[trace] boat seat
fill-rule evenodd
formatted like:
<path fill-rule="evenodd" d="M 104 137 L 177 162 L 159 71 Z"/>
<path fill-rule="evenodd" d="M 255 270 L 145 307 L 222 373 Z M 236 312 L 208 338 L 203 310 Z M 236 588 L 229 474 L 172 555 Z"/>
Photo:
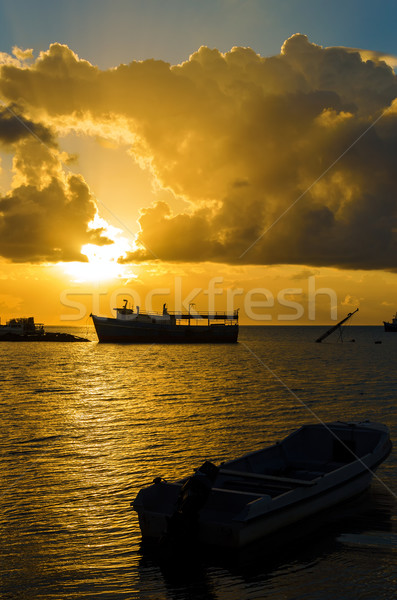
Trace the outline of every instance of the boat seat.
<path fill-rule="evenodd" d="M 308 485 L 312 485 L 312 482 L 285 476 L 273 475 L 262 474 L 256 473 L 252 473 L 221 468 L 219 471 L 220 474 L 228 475 L 238 477 L 244 479 L 248 479 L 278 484 L 286 484 L 291 486 Z"/>
<path fill-rule="evenodd" d="M 229 463 L 232 469 L 234 468 L 234 463 L 236 466 L 238 471 L 255 474 L 259 473 L 267 475 L 275 475 L 282 474 L 287 466 L 286 460 L 284 458 L 276 456 L 266 461 L 266 466 L 265 470 L 258 470 L 263 468 L 263 463 L 256 464 L 255 465 L 249 456 L 240 460 Z"/>
<path fill-rule="evenodd" d="M 239 490 L 232 490 L 214 487 L 204 507 L 201 509 L 200 514 L 209 520 L 215 520 L 219 519 L 219 513 L 227 514 L 231 517 L 243 511 L 247 504 L 250 504 L 255 501 L 262 498 L 263 494 L 256 493 Z"/>

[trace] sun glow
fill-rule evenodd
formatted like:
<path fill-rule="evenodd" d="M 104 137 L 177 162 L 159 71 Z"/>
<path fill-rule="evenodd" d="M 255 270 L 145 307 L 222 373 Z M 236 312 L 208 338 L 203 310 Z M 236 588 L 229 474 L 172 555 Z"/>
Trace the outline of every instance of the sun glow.
<path fill-rule="evenodd" d="M 66 264 L 64 268 L 66 274 L 72 277 L 76 281 L 99 281 L 122 278 L 127 276 L 125 265 L 119 264 L 116 260 L 125 253 L 126 249 L 118 243 L 107 246 L 98 246 L 91 244 L 87 244 L 82 247 L 81 252 L 88 257 L 88 262 L 71 262 Z"/>
<path fill-rule="evenodd" d="M 101 246 L 93 244 L 86 244 L 82 246 L 81 253 L 87 257 L 88 262 L 69 262 L 64 265 L 64 272 L 77 282 L 100 281 L 117 279 L 131 277 L 131 273 L 128 272 L 128 266 L 117 262 L 119 258 L 125 255 L 127 251 L 131 250 L 131 245 L 128 240 L 120 235 L 121 231 L 110 225 L 104 220 L 97 215 L 90 224 L 91 229 L 101 228 L 112 243 Z"/>

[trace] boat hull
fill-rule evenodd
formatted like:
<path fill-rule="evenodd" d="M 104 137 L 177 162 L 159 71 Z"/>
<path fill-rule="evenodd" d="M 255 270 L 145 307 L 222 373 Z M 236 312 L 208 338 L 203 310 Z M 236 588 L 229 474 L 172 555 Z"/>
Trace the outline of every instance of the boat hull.
<path fill-rule="evenodd" d="M 236 522 L 226 523 L 222 520 L 206 519 L 204 513 L 200 520 L 198 542 L 228 548 L 242 548 L 278 531 L 347 501 L 365 491 L 370 485 L 372 477 L 369 473 L 363 473 L 349 483 L 315 495 L 308 494 L 289 507 L 278 511 L 269 511 L 246 523 Z M 163 514 L 159 512 L 146 511 L 138 512 L 140 527 L 143 539 L 150 540 L 157 540 L 166 537 L 168 524 L 171 514 Z M 176 503 L 178 494 L 176 492 L 175 501 Z M 217 494 L 215 490 L 213 501 Z"/>
<path fill-rule="evenodd" d="M 397 332 L 397 324 L 388 322 L 384 322 L 384 331 L 387 332 Z"/>
<path fill-rule="evenodd" d="M 315 494 L 308 491 L 304 492 L 303 496 L 289 507 L 266 513 L 255 518 L 246 523 L 234 523 L 225 529 L 223 522 L 209 525 L 204 522 L 199 537 L 201 542 L 233 548 L 242 548 L 278 531 L 347 501 L 365 491 L 370 485 L 372 477 L 368 472 L 355 477 L 348 483 L 332 488 L 325 488 L 322 493 L 319 489 Z"/>
<path fill-rule="evenodd" d="M 238 325 L 234 324 L 186 325 L 179 325 L 165 322 L 161 323 L 141 322 L 137 320 L 133 321 L 121 321 L 120 319 L 100 317 L 92 315 L 93 322 L 95 327 L 99 342 L 110 343 L 236 343 L 238 336 Z"/>
<path fill-rule="evenodd" d="M 364 423 L 360 431 L 377 438 L 373 451 L 366 452 L 356 460 L 347 460 L 342 466 L 334 465 L 331 470 L 312 474 L 312 478 L 306 478 L 301 470 L 302 480 L 281 476 L 275 476 L 234 470 L 249 462 L 253 465 L 260 451 L 222 465 L 208 499 L 198 514 L 198 542 L 230 548 L 241 548 L 307 518 L 338 505 L 360 494 L 370 486 L 374 471 L 388 456 L 392 447 L 387 428 L 381 425 Z M 184 481 L 174 483 L 158 482 L 140 491 L 132 504 L 137 512 L 143 539 L 160 539 L 169 534 L 169 529 Z M 335 429 L 347 442 L 361 424 L 337 424 Z M 244 486 L 225 489 L 225 477 L 230 479 L 239 474 L 243 484 L 254 482 L 251 490 Z M 270 455 L 269 463 L 277 464 L 276 454 L 282 443 L 264 450 Z M 299 446 L 294 446 L 293 433 L 285 441 L 291 440 L 292 444 L 283 447 L 295 451 Z M 344 448 L 336 448 L 340 460 L 347 447 L 343 444 Z M 259 492 L 259 484 L 269 486 L 267 491 Z M 320 426 L 313 426 L 316 434 L 321 436 Z M 269 491 L 273 486 L 280 487 L 280 492 Z M 357 438 L 357 447 L 362 446 L 362 440 Z M 281 489 L 290 483 L 290 489 Z M 331 435 L 330 442 L 335 443 Z"/>

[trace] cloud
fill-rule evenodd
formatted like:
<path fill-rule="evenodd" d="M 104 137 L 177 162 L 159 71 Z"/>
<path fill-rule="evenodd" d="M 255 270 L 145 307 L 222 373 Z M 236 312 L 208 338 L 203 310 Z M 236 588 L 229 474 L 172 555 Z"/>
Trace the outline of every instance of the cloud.
<path fill-rule="evenodd" d="M 96 207 L 87 185 L 81 176 L 65 173 L 63 169 L 62 153 L 41 143 L 33 137 L 28 137 L 15 143 L 14 176 L 12 188 L 7 195 L 0 196 L 0 255 L 14 262 L 33 262 L 87 261 L 87 257 L 81 253 L 82 244 L 91 243 L 101 245 L 111 243 L 102 229 L 91 228 L 90 224 L 96 215 Z"/>
<path fill-rule="evenodd" d="M 383 62 L 395 70 L 397 67 L 397 56 L 386 53 L 379 51 L 375 51 L 366 49 L 343 47 L 337 47 L 343 50 L 350 53 L 355 52 L 359 54 L 363 61 L 372 61 L 376 63 Z"/>
<path fill-rule="evenodd" d="M 33 49 L 24 49 L 17 47 L 19 46 L 14 46 L 12 50 L 12 52 L 16 58 L 20 60 L 21 61 L 26 61 L 32 59 L 33 59 Z"/>
<path fill-rule="evenodd" d="M 33 137 L 37 138 L 45 144 L 52 146 L 56 145 L 54 134 L 49 128 L 40 123 L 36 123 L 24 116 L 22 110 L 16 104 L 0 107 L 0 143 L 6 146 L 12 144 L 21 140 L 21 139 Z"/>
<path fill-rule="evenodd" d="M 55 178 L 42 189 L 29 185 L 20 186 L 4 197 L 0 198 L 0 251 L 1 255 L 15 262 L 40 262 L 81 261 L 88 260 L 80 252 L 82 244 L 87 243 L 103 244 L 107 241 L 101 237 L 101 230 L 88 231 L 87 226 L 95 214 L 95 206 L 90 199 L 88 188 L 79 176 L 70 175 L 63 185 Z"/>
<path fill-rule="evenodd" d="M 130 253 L 126 260 L 204 261 L 262 264 L 298 264 L 364 269 L 396 269 L 397 243 L 397 206 L 395 169 L 397 148 L 397 81 L 392 69 L 382 60 L 363 60 L 361 53 L 342 48 L 326 48 L 310 43 L 305 35 L 295 34 L 284 43 L 279 55 L 264 59 L 249 48 L 234 48 L 226 54 L 203 46 L 180 66 L 152 60 L 134 62 L 104 71 L 77 56 L 66 45 L 54 44 L 27 67 L 4 63 L 0 73 L 0 93 L 6 101 L 18 103 L 25 117 L 52 129 L 61 128 L 112 136 L 112 123 L 118 140 L 122 131 L 131 142 L 130 152 L 138 162 L 150 169 L 158 184 L 188 201 L 189 210 L 175 215 L 163 201 L 141 212 L 137 251 Z"/>

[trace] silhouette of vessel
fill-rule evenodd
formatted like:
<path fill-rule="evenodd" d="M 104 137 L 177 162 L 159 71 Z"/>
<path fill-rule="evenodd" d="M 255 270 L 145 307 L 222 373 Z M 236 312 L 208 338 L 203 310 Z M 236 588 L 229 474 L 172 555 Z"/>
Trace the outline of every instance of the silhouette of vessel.
<path fill-rule="evenodd" d="M 152 484 L 141 489 L 131 504 L 137 513 L 143 539 L 179 545 L 198 542 L 232 548 L 241 548 L 272 534 L 288 530 L 291 526 L 351 499 L 367 489 L 371 483 L 375 470 L 388 456 L 393 448 L 387 426 L 373 422 L 338 422 L 303 425 L 281 441 L 233 460 L 216 465 L 207 461 L 190 476 L 175 481 L 156 476 Z"/>
<path fill-rule="evenodd" d="M 124 300 L 124 306 L 116 309 L 116 318 L 103 317 L 91 314 L 99 342 L 149 343 L 236 343 L 238 336 L 238 310 L 229 313 L 224 311 L 202 312 L 194 311 L 192 303 L 189 307 L 189 311 L 168 311 L 165 303 L 162 314 L 141 312 L 138 305 L 135 310 L 127 307 L 127 300 Z"/>
<path fill-rule="evenodd" d="M 89 340 L 85 338 L 62 332 L 45 332 L 43 324 L 34 322 L 34 317 L 24 317 L 20 318 L 14 318 L 7 321 L 6 325 L 0 325 L 0 341 L 7 342 L 79 342 L 88 342 Z"/>
<path fill-rule="evenodd" d="M 391 322 L 383 322 L 384 324 L 384 331 L 387 332 L 397 332 L 397 311 Z"/>

